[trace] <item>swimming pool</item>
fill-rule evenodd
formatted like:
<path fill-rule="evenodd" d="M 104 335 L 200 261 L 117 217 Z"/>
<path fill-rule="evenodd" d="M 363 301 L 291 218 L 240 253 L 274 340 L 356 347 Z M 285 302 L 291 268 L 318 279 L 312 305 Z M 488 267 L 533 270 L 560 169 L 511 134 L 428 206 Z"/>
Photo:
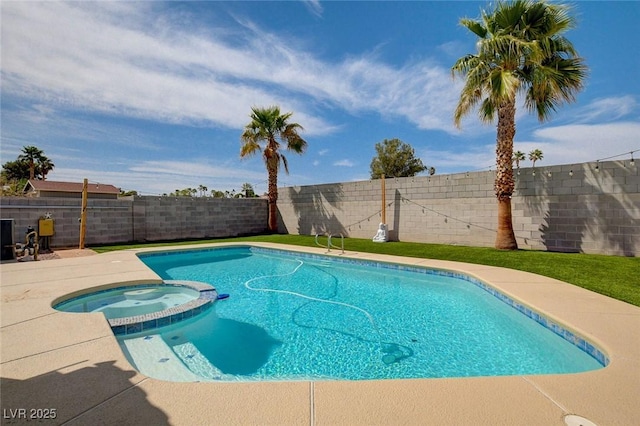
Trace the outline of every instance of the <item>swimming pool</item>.
<path fill-rule="evenodd" d="M 581 337 L 475 279 L 451 272 L 375 262 L 359 261 L 252 247 L 237 247 L 183 252 L 140 255 L 140 259 L 164 279 L 177 279 L 207 282 L 231 296 L 197 317 L 149 332 L 118 338 L 121 346 L 132 363 L 144 374 L 169 380 L 272 380 L 420 378 L 572 373 L 598 369 L 607 363 L 606 355 Z"/>

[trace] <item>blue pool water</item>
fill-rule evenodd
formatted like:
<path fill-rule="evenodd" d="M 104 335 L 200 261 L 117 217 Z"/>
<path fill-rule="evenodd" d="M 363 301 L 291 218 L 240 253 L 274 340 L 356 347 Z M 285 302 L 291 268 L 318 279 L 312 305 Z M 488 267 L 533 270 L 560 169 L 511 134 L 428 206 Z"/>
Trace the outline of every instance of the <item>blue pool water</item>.
<path fill-rule="evenodd" d="M 135 286 L 121 287 L 87 294 L 64 301 L 55 305 L 55 309 L 66 312 L 102 312 L 107 319 L 122 318 L 148 314 L 161 311 L 184 304 L 198 298 L 200 294 L 198 291 L 184 287 L 159 285 L 147 285 L 145 286 Z"/>
<path fill-rule="evenodd" d="M 219 293 L 229 293 L 230 297 L 198 316 L 175 325 L 132 336 L 119 337 L 121 345 L 134 364 L 144 373 L 153 376 L 156 370 L 165 379 L 171 363 L 193 375 L 181 380 L 258 380 L 422 378 L 572 373 L 602 368 L 603 363 L 542 325 L 546 320 L 537 316 L 534 321 L 472 281 L 451 274 L 372 263 L 364 264 L 296 253 L 245 247 L 230 248 L 140 256 L 141 260 L 163 278 L 206 282 L 216 287 Z"/>

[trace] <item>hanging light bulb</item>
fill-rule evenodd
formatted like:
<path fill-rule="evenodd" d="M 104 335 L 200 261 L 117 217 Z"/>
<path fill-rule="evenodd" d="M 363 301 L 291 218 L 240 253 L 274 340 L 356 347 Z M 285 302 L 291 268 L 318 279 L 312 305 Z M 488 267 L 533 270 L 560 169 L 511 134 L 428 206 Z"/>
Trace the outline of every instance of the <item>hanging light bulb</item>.
<path fill-rule="evenodd" d="M 599 166 L 599 160 L 597 160 L 595 168 L 595 171 L 598 172 L 600 171 Z"/>
<path fill-rule="evenodd" d="M 548 170 L 547 172 L 547 176 L 550 177 L 552 177 L 552 175 L 551 171 Z"/>
<path fill-rule="evenodd" d="M 569 173 L 569 176 L 572 177 L 573 175 L 574 174 L 572 168 Z"/>
<path fill-rule="evenodd" d="M 535 176 L 536 174 L 535 170 L 532 171 L 532 176 Z"/>
<path fill-rule="evenodd" d="M 519 177 L 520 173 L 520 169 L 517 170 L 517 174 Z"/>
<path fill-rule="evenodd" d="M 633 151 L 629 154 L 631 154 L 631 158 L 630 163 L 631 166 L 635 166 L 635 162 L 633 156 L 633 152 L 635 151 Z"/>

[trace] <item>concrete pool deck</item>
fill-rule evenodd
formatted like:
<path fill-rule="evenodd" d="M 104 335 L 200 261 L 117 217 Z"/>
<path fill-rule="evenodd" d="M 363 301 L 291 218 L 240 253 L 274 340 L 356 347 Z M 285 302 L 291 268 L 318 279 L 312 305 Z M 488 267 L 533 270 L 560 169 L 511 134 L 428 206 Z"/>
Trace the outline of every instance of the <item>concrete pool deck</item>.
<path fill-rule="evenodd" d="M 611 361 L 606 368 L 580 374 L 366 381 L 319 381 L 232 383 L 224 382 L 174 383 L 148 378 L 132 368 L 121 351 L 103 314 L 75 314 L 56 311 L 50 306 L 56 298 L 92 287 L 111 286 L 121 283 L 160 281 L 135 255 L 140 252 L 207 248 L 211 245 L 187 246 L 120 251 L 85 257 L 72 256 L 48 261 L 1 264 L 0 269 L 0 359 L 2 424 L 26 424 L 50 416 L 43 424 L 155 424 L 190 425 L 194 424 L 247 425 L 422 425 L 499 424 L 564 425 L 567 414 L 581 416 L 600 426 L 637 424 L 640 414 L 640 308 L 552 279 L 524 272 L 472 264 L 348 252 L 344 256 L 455 270 L 472 275 L 578 333 L 603 350 Z M 327 250 L 251 242 L 255 246 L 278 248 L 322 254 Z"/>

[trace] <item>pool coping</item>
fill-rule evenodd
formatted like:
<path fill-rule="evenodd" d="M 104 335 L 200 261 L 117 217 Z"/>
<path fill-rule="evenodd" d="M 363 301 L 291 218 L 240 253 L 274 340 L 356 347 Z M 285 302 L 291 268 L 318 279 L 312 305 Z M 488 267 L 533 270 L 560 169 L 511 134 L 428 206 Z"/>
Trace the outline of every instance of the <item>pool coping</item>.
<path fill-rule="evenodd" d="M 114 422 L 124 419 L 182 424 L 206 423 L 214 417 L 219 424 L 457 424 L 472 422 L 478 424 L 564 424 L 563 417 L 575 413 L 597 424 L 631 424 L 640 417 L 640 408 L 636 400 L 640 390 L 640 308 L 549 278 L 523 272 L 478 265 L 346 251 L 345 257 L 459 271 L 487 283 L 512 299 L 521 302 L 583 336 L 605 351 L 610 360 L 608 366 L 596 371 L 574 374 L 438 379 L 237 383 L 172 383 L 148 378 L 132 369 L 121 352 L 108 323 L 101 314 L 90 314 L 78 325 L 77 315 L 54 311 L 50 304 L 56 297 L 98 285 L 159 279 L 136 257 L 138 253 L 195 249 L 229 245 L 254 246 L 335 256 L 340 254 L 321 249 L 262 243 L 237 243 L 154 248 L 107 253 L 96 256 L 1 265 L 1 329 L 2 409 L 37 408 L 57 408 L 57 422 L 85 423 L 93 421 Z M 99 389 L 85 377 L 99 371 L 102 382 Z M 193 401 L 207 401 L 195 406 Z"/>

